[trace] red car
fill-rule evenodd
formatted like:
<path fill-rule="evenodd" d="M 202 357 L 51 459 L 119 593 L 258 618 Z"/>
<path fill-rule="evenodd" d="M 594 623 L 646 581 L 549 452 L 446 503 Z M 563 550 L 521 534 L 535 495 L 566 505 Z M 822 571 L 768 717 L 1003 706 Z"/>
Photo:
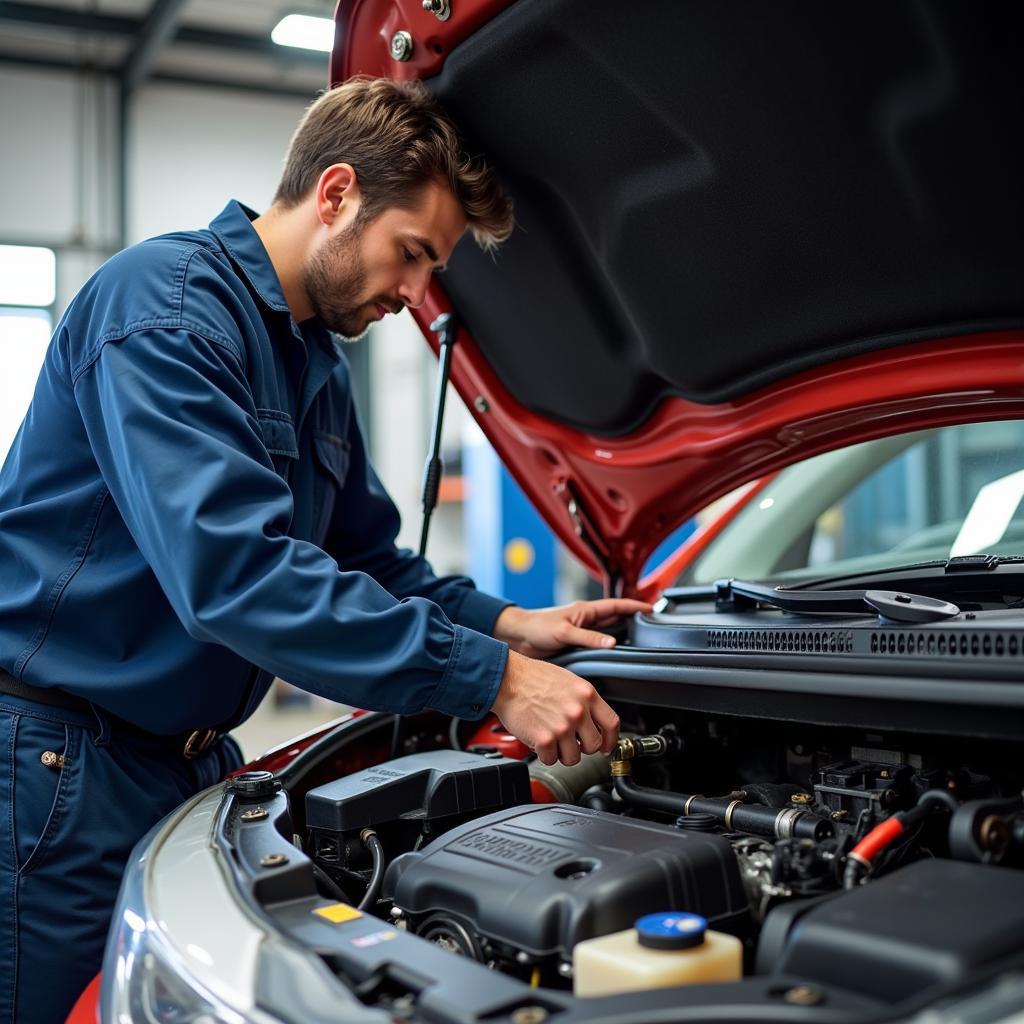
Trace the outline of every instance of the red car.
<path fill-rule="evenodd" d="M 74 1020 L 285 1022 L 822 1022 L 1007 1020 L 1024 1009 L 1024 229 L 1019 4 L 848 5 L 517 0 L 340 0 L 331 80 L 358 73 L 423 78 L 499 172 L 516 202 L 518 230 L 495 260 L 462 246 L 416 316 L 429 342 L 434 317 L 454 311 L 461 325 L 451 378 L 484 432 L 553 530 L 609 592 L 659 599 L 612 651 L 568 653 L 560 661 L 596 683 L 623 719 L 623 739 L 612 759 L 593 754 L 573 768 L 543 766 L 497 724 L 358 713 L 279 749 L 185 805 L 141 842 L 126 876 L 101 979 L 82 999 Z M 737 489 L 675 556 L 653 567 L 649 556 L 678 525 Z"/>

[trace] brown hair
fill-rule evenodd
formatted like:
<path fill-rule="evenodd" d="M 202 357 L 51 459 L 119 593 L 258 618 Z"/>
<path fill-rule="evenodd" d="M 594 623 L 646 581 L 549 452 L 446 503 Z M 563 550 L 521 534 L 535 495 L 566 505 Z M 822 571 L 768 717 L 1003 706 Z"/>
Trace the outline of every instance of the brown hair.
<path fill-rule="evenodd" d="M 301 202 L 315 185 L 321 173 L 334 163 L 349 163 L 356 172 L 362 199 L 360 218 L 368 221 L 388 207 L 409 207 L 422 187 L 434 180 L 446 184 L 462 206 L 474 238 L 483 249 L 491 250 L 508 237 L 513 227 L 512 204 L 483 160 L 469 155 L 455 126 L 422 83 L 358 76 L 323 94 L 308 108 L 291 141 L 274 202 L 288 210 Z"/>

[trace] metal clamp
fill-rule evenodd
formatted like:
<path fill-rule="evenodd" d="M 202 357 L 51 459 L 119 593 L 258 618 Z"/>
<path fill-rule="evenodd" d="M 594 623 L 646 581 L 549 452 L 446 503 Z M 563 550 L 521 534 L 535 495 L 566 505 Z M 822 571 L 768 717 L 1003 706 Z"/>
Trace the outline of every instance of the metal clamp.
<path fill-rule="evenodd" d="M 780 839 L 793 838 L 797 822 L 804 816 L 805 812 L 794 807 L 789 807 L 782 810 L 777 816 L 774 823 L 774 829 L 775 837 Z"/>
<path fill-rule="evenodd" d="M 731 832 L 733 829 L 732 820 L 733 814 L 736 808 L 743 805 L 743 801 L 738 799 L 730 802 L 725 810 L 723 822 L 726 830 Z"/>

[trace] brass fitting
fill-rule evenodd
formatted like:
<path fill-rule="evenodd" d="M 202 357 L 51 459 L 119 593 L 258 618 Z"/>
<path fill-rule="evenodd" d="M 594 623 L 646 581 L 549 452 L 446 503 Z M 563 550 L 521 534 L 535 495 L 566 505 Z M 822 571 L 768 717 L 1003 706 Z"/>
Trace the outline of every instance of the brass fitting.
<path fill-rule="evenodd" d="M 621 737 L 612 755 L 613 761 L 628 760 L 638 757 L 653 757 L 665 755 L 668 750 L 668 742 L 664 736 L 658 735 L 651 736 L 633 736 Z"/>
<path fill-rule="evenodd" d="M 640 757 L 654 757 L 663 755 L 668 752 L 668 742 L 664 736 L 658 735 L 651 736 L 624 736 L 620 738 L 612 754 L 611 767 L 611 777 L 631 776 L 631 760 Z"/>
<path fill-rule="evenodd" d="M 612 763 L 630 760 L 635 754 L 635 749 L 632 738 L 628 737 L 620 737 L 612 754 Z"/>

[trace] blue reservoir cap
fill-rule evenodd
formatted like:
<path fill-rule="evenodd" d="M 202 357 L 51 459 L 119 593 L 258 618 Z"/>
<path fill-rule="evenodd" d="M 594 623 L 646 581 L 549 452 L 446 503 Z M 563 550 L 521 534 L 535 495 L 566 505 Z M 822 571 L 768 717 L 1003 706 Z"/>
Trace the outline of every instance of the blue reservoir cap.
<path fill-rule="evenodd" d="M 679 950 L 697 947 L 703 944 L 707 927 L 707 920 L 698 914 L 679 912 L 663 912 L 644 916 L 637 920 L 635 924 L 640 945 L 648 948 L 666 950 Z"/>

